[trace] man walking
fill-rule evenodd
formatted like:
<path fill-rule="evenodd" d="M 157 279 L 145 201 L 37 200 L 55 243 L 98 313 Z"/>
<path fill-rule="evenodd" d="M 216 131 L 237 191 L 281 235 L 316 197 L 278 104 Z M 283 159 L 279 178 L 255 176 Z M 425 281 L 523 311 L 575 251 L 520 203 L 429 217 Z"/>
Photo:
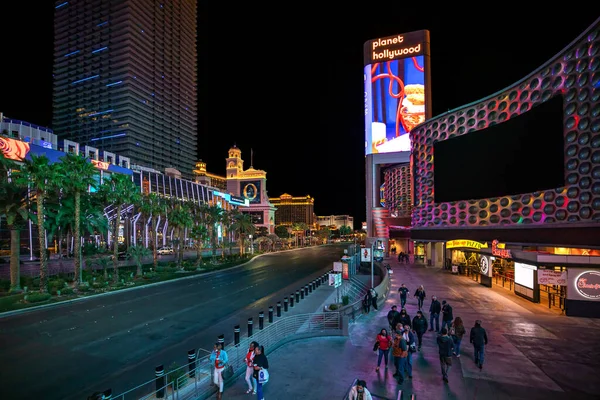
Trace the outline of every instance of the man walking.
<path fill-rule="evenodd" d="M 390 327 L 390 332 L 394 332 L 395 325 L 394 321 L 398 318 L 399 314 L 397 310 L 397 306 L 393 305 L 390 311 L 388 312 L 387 317 Z"/>
<path fill-rule="evenodd" d="M 429 322 L 430 327 L 429 331 L 433 331 L 434 329 L 434 320 L 435 322 L 435 331 L 439 333 L 439 315 L 441 311 L 441 305 L 436 296 L 432 296 L 432 301 L 429 309 L 430 317 L 430 324 Z"/>
<path fill-rule="evenodd" d="M 418 311 L 412 322 L 412 329 L 416 332 L 418 341 L 418 351 L 421 350 L 423 334 L 427 331 L 428 323 L 427 325 L 427 320 L 423 315 L 422 311 Z"/>
<path fill-rule="evenodd" d="M 404 282 L 398 290 L 399 294 L 400 294 L 401 308 L 404 308 L 407 300 L 407 296 L 409 292 L 409 290 L 410 289 L 406 288 Z"/>
<path fill-rule="evenodd" d="M 451 368 L 452 362 L 452 354 L 454 347 L 453 340 L 448 336 L 448 332 L 446 328 L 442 328 L 440 337 L 438 335 L 437 341 L 439 352 L 439 356 L 442 375 L 444 382 L 448 383 L 448 375 Z"/>
<path fill-rule="evenodd" d="M 478 366 L 481 370 L 484 362 L 484 347 L 488 344 L 488 340 L 487 335 L 485 329 L 481 327 L 481 320 L 476 320 L 474 327 L 471 328 L 470 335 L 470 341 L 474 347 L 474 354 L 475 362 Z"/>
<path fill-rule="evenodd" d="M 449 303 L 447 303 L 445 299 L 442 303 L 442 316 L 443 314 L 442 323 L 442 328 L 447 328 L 445 329 L 449 330 L 452 324 L 453 318 L 453 312 L 452 308 Z"/>

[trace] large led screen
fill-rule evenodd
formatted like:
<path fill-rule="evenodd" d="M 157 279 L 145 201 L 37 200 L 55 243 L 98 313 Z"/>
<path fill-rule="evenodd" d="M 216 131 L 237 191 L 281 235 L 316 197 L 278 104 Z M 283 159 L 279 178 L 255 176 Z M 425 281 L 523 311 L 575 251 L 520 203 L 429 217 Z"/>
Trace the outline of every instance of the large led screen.
<path fill-rule="evenodd" d="M 557 96 L 517 116 L 484 129 L 434 143 L 434 197 L 436 203 L 496 197 L 521 194 L 562 187 L 565 183 L 563 111 L 563 96 Z"/>
<path fill-rule="evenodd" d="M 537 269 L 536 266 L 515 262 L 515 283 L 516 283 L 530 289 L 534 289 L 534 284 L 535 280 L 534 277 L 534 273 Z"/>
<path fill-rule="evenodd" d="M 429 63 L 428 46 L 428 34 L 423 31 L 368 41 L 365 45 L 364 92 L 365 110 L 366 154 L 399 152 L 411 150 L 409 134 L 414 127 L 423 122 L 429 117 L 429 108 L 428 68 Z"/>
<path fill-rule="evenodd" d="M 261 183 L 260 179 L 255 181 L 248 181 L 240 183 L 240 190 L 243 197 L 248 200 L 250 204 L 256 204 L 261 203 Z"/>

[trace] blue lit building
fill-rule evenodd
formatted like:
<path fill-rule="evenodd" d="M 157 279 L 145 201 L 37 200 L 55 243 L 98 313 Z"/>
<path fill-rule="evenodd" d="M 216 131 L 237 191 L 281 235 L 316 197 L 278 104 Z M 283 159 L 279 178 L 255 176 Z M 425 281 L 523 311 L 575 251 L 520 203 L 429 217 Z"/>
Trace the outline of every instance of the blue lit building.
<path fill-rule="evenodd" d="M 55 19 L 53 128 L 59 139 L 66 139 L 98 149 L 100 161 L 104 161 L 103 153 L 118 154 L 130 159 L 132 163 L 146 166 L 162 171 L 166 168 L 173 168 L 181 172 L 183 177 L 191 177 L 197 156 L 197 101 L 196 0 L 149 1 L 145 0 L 108 1 L 104 0 L 55 1 Z"/>

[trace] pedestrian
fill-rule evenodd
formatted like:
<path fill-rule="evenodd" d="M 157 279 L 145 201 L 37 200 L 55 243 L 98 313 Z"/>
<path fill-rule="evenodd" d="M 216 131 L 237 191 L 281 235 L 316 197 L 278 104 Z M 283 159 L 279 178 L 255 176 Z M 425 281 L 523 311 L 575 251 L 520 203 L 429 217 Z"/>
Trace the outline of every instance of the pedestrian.
<path fill-rule="evenodd" d="M 372 400 L 372 397 L 366 386 L 366 382 L 363 380 L 357 380 L 355 385 L 351 388 L 350 393 L 348 399 L 351 400 Z"/>
<path fill-rule="evenodd" d="M 455 349 L 453 354 L 460 359 L 460 348 L 463 337 L 466 332 L 463 322 L 461 317 L 456 317 L 453 322 L 449 332 L 450 337 L 453 339 Z"/>
<path fill-rule="evenodd" d="M 377 312 L 378 308 L 377 304 L 378 294 L 374 288 L 371 288 L 370 290 L 371 296 L 371 300 L 373 308 L 374 308 Z"/>
<path fill-rule="evenodd" d="M 390 330 L 394 332 L 395 326 L 394 320 L 395 322 L 397 318 L 398 318 L 400 313 L 397 310 L 397 306 L 393 305 L 387 315 L 387 318 L 390 326 Z"/>
<path fill-rule="evenodd" d="M 392 376 L 396 377 L 399 384 L 403 383 L 405 374 L 407 367 L 408 346 L 406 341 L 403 337 L 403 330 L 397 330 L 395 336 L 394 341 L 392 347 L 392 353 L 394 360 L 394 364 L 396 369 L 396 373 Z"/>
<path fill-rule="evenodd" d="M 370 309 L 372 304 L 372 295 L 370 290 L 368 290 L 364 297 L 363 301 L 363 305 L 366 314 L 370 313 Z"/>
<path fill-rule="evenodd" d="M 448 383 L 448 375 L 450 371 L 452 364 L 452 358 L 451 358 L 454 347 L 452 339 L 448 335 L 448 331 L 446 328 L 442 328 L 440 337 L 438 335 L 437 341 L 439 352 L 440 363 L 442 375 L 444 382 Z"/>
<path fill-rule="evenodd" d="M 432 296 L 432 301 L 429 309 L 430 317 L 430 324 L 429 322 L 430 327 L 429 331 L 433 331 L 434 329 L 434 320 L 435 322 L 435 331 L 439 333 L 439 316 L 441 312 L 441 305 L 436 296 L 434 296 L 436 295 Z"/>
<path fill-rule="evenodd" d="M 260 382 L 259 377 L 259 371 L 262 369 L 268 370 L 269 368 L 268 360 L 264 352 L 264 346 L 257 346 L 255 349 L 255 354 L 253 366 L 254 370 L 253 376 L 257 383 L 257 400 L 264 400 L 263 391 L 263 383 Z"/>
<path fill-rule="evenodd" d="M 488 342 L 488 338 L 485 329 L 481 325 L 481 320 L 476 320 L 474 327 L 471 328 L 470 335 L 470 343 L 472 343 L 474 347 L 474 354 L 475 362 L 481 370 L 484 362 L 484 349 Z"/>
<path fill-rule="evenodd" d="M 445 299 L 442 303 L 442 328 L 446 327 L 448 331 L 449 330 L 452 323 L 453 317 L 453 313 L 452 308 L 448 302 Z"/>
<path fill-rule="evenodd" d="M 404 261 L 404 252 L 401 251 L 398 256 L 398 259 L 399 263 L 403 263 Z"/>
<path fill-rule="evenodd" d="M 383 358 L 385 362 L 385 369 L 389 368 L 388 367 L 388 360 L 389 350 L 392 344 L 392 339 L 384 327 L 377 336 L 376 341 L 378 349 L 378 359 L 377 364 L 376 371 L 379 371 L 382 359 Z"/>
<path fill-rule="evenodd" d="M 427 330 L 428 327 L 427 320 L 423 315 L 422 311 L 418 311 L 412 322 L 412 327 L 416 333 L 418 341 L 418 351 L 420 351 L 422 346 L 422 339 L 423 335 Z"/>
<path fill-rule="evenodd" d="M 254 341 L 250 343 L 249 348 L 244 361 L 247 366 L 245 376 L 245 380 L 248 385 L 248 389 L 246 393 L 249 394 L 251 393 L 256 394 L 256 382 L 253 377 L 254 367 L 253 369 L 254 362 L 253 362 L 255 355 L 255 348 L 258 347 L 258 342 Z"/>
<path fill-rule="evenodd" d="M 400 327 L 402 328 L 406 325 L 410 326 L 412 325 L 412 321 L 409 314 L 408 314 L 406 309 L 404 307 L 397 318 L 397 321 L 396 326 L 399 322 L 402 326 Z"/>
<path fill-rule="evenodd" d="M 404 307 L 406 303 L 409 290 L 405 285 L 404 282 L 398 290 L 399 294 L 400 294 L 401 308 L 405 308 Z"/>
<path fill-rule="evenodd" d="M 224 387 L 224 380 L 222 374 L 226 365 L 228 362 L 228 356 L 225 350 L 223 350 L 223 344 L 219 342 L 215 343 L 213 351 L 211 352 L 210 359 L 214 366 L 213 379 L 214 384 L 217 385 L 217 400 L 221 400 L 223 395 Z"/>
<path fill-rule="evenodd" d="M 408 351 L 406 359 L 407 360 L 406 367 L 407 365 L 408 378 L 412 380 L 412 355 L 416 350 L 416 334 L 412 332 L 409 325 L 405 325 L 404 328 L 403 338 L 407 343 Z"/>
<path fill-rule="evenodd" d="M 426 293 L 424 289 L 423 285 L 420 285 L 415 292 L 414 297 L 417 298 L 418 302 L 418 309 L 421 310 L 424 302 L 424 300 L 426 297 Z"/>

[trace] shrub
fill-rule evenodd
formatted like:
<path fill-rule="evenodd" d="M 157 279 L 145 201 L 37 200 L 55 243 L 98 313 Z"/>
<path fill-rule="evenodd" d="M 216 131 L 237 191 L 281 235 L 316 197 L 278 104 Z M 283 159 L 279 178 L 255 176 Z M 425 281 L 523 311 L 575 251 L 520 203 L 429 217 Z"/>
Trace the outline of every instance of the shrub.
<path fill-rule="evenodd" d="M 0 280 L 0 291 L 3 292 L 8 292 L 10 289 L 10 280 Z"/>
<path fill-rule="evenodd" d="M 349 297 L 348 295 L 344 295 L 343 297 L 342 295 L 342 304 L 345 306 L 349 304 Z"/>
<path fill-rule="evenodd" d="M 74 293 L 73 289 L 71 288 L 62 288 L 61 290 L 60 288 L 61 295 L 70 295 Z"/>
<path fill-rule="evenodd" d="M 330 308 L 328 309 L 333 311 L 338 309 L 338 305 L 336 304 L 332 304 L 328 307 Z"/>
<path fill-rule="evenodd" d="M 191 264 L 188 263 L 184 265 L 184 270 L 189 272 L 192 271 L 196 271 L 198 266 Z"/>
<path fill-rule="evenodd" d="M 26 296 L 26 301 L 29 303 L 37 303 L 46 301 L 50 299 L 51 298 L 51 294 L 47 293 L 33 293 Z"/>
<path fill-rule="evenodd" d="M 179 368 L 178 364 L 174 362 L 169 366 L 167 376 L 167 383 L 170 384 L 176 385 L 179 380 L 179 385 L 184 385 L 187 380 L 187 375 L 186 368 Z"/>
<path fill-rule="evenodd" d="M 155 272 L 151 271 L 146 273 L 143 275 L 143 278 L 148 280 L 153 279 L 157 276 L 157 273 Z M 159 268 L 161 267 L 157 267 L 157 269 Z"/>

